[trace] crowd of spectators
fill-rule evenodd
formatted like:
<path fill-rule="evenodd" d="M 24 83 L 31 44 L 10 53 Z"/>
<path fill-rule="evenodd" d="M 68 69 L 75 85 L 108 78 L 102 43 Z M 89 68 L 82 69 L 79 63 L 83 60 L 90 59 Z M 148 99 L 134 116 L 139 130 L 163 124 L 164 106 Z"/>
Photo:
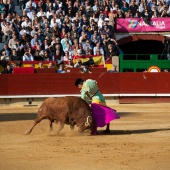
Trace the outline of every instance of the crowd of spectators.
<path fill-rule="evenodd" d="M 18 0 L 17 2 L 22 11 L 22 15 L 17 15 L 13 0 L 0 0 L 0 19 L 1 23 L 0 27 L 1 31 L 0 36 L 0 41 L 6 43 L 1 51 L 0 60 L 27 61 L 50 61 L 52 60 L 59 64 L 65 61 L 71 62 L 72 56 L 93 55 L 103 55 L 107 61 L 109 59 L 113 56 L 119 54 L 119 48 L 117 48 L 117 43 L 115 39 L 115 18 L 143 17 L 146 23 L 151 17 L 170 17 L 170 0 L 140 0 L 73 0 Z"/>

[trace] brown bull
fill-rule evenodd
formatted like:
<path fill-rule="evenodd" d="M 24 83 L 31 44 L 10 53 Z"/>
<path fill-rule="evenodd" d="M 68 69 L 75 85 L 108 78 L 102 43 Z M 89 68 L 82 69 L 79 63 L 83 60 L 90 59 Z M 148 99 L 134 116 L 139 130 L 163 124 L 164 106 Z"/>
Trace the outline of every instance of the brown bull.
<path fill-rule="evenodd" d="M 36 124 L 40 122 L 42 119 L 46 118 L 50 120 L 50 128 L 52 131 L 52 123 L 55 122 L 59 122 L 60 124 L 58 131 L 58 133 L 64 128 L 64 124 L 69 124 L 71 129 L 73 130 L 75 125 L 79 128 L 79 132 L 82 132 L 86 130 L 86 129 L 90 129 L 92 133 L 93 129 L 93 121 L 91 113 L 91 109 L 87 103 L 82 99 L 80 97 L 66 96 L 68 97 L 48 98 L 43 102 L 38 111 L 38 116 L 30 130 L 29 130 L 24 134 L 30 134 Z"/>

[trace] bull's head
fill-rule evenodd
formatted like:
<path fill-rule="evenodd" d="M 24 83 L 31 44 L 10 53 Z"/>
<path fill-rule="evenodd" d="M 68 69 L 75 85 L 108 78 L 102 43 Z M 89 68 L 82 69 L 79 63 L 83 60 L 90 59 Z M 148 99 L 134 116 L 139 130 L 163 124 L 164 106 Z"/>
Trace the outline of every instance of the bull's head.
<path fill-rule="evenodd" d="M 88 116 L 86 119 L 85 124 L 84 122 L 80 128 L 79 127 L 79 132 L 83 132 L 87 129 L 90 129 L 92 132 L 93 128 L 93 120 L 91 116 Z"/>

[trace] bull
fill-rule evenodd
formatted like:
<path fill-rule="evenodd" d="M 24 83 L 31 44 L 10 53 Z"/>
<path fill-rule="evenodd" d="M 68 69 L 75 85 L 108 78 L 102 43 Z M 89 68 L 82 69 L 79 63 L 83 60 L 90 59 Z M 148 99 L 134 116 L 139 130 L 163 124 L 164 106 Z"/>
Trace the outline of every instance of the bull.
<path fill-rule="evenodd" d="M 53 128 L 53 122 L 59 122 L 59 128 L 57 132 L 57 135 L 63 129 L 65 124 L 69 124 L 71 129 L 72 130 L 73 130 L 75 125 L 78 127 L 78 131 L 80 132 L 84 132 L 86 129 L 90 129 L 92 135 L 93 133 L 93 120 L 90 106 L 82 99 L 79 97 L 69 96 L 65 96 L 67 97 L 49 98 L 48 98 L 43 102 L 38 111 L 37 119 L 35 121 L 32 127 L 25 133 L 26 135 L 31 133 L 36 124 L 38 124 L 41 120 L 45 119 L 43 118 L 49 119 L 50 123 L 50 130 L 54 129 Z"/>

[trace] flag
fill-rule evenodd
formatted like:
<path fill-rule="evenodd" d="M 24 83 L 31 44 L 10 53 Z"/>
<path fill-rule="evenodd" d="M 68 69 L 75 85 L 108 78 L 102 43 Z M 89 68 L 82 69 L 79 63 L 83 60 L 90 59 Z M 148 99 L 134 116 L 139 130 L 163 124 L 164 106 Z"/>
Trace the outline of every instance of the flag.
<path fill-rule="evenodd" d="M 89 56 L 73 56 L 73 62 L 74 64 L 78 62 L 80 59 L 82 62 L 83 63 L 88 63 L 86 62 L 92 63 L 93 60 L 93 64 L 92 65 L 96 67 L 105 67 L 105 61 L 103 56 L 101 55 L 89 55 L 91 56 L 87 55 Z"/>

